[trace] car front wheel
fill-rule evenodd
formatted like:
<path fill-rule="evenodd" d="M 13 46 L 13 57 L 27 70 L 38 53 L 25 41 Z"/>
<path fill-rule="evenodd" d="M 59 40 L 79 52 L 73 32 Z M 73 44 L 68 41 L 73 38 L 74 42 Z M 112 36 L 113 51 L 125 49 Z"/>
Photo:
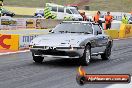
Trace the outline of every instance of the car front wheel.
<path fill-rule="evenodd" d="M 91 58 L 91 50 L 89 45 L 88 44 L 85 48 L 84 53 L 81 59 L 82 65 L 83 65 L 87 66 L 90 62 Z"/>
<path fill-rule="evenodd" d="M 111 52 L 111 48 L 112 48 L 111 44 L 109 43 L 105 50 L 105 51 L 101 56 L 102 60 L 106 60 L 110 59 Z"/>
<path fill-rule="evenodd" d="M 44 59 L 44 57 L 39 56 L 35 56 L 33 52 L 32 54 L 33 60 L 37 63 L 42 63 Z"/>

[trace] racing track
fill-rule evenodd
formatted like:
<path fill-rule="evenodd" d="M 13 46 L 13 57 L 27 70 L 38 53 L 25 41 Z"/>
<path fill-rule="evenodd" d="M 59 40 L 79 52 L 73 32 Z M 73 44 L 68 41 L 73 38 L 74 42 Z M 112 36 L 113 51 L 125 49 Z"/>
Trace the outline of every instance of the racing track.
<path fill-rule="evenodd" d="M 40 64 L 33 63 L 32 58 L 30 52 L 25 52 L 27 53 L 23 53 L 7 55 L 0 56 L 0 88 L 104 88 L 110 85 L 111 84 L 90 84 L 82 86 L 79 86 L 76 82 L 75 78 L 76 78 L 77 69 L 79 66 L 78 60 L 60 59 L 46 58 L 44 63 Z M 132 75 L 132 39 L 125 39 L 127 40 L 122 40 L 114 41 L 114 46 L 113 46 L 111 59 L 107 61 L 102 61 L 99 59 L 97 60 L 96 58 L 98 57 L 94 57 L 94 59 L 89 66 L 84 67 L 85 70 L 86 68 L 87 73 L 106 73 L 104 74 L 110 73 L 108 74 L 112 73 L 119 74 L 124 73 L 124 74 L 128 73 Z"/>

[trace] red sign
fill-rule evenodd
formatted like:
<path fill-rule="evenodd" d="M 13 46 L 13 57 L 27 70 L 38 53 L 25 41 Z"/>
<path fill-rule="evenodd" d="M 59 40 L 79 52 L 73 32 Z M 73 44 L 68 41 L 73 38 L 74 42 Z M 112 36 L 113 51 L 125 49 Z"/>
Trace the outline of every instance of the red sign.
<path fill-rule="evenodd" d="M 11 39 L 11 35 L 3 35 L 1 36 L 0 37 L 0 46 L 6 49 L 9 49 L 11 45 L 6 45 L 4 42 L 5 39 Z"/>

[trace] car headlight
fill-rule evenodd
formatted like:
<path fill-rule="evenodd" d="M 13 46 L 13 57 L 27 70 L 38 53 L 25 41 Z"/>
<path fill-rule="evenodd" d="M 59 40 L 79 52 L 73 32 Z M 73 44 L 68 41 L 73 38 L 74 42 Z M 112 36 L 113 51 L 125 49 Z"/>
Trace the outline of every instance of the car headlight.
<path fill-rule="evenodd" d="M 29 48 L 33 48 L 33 45 L 29 45 Z"/>

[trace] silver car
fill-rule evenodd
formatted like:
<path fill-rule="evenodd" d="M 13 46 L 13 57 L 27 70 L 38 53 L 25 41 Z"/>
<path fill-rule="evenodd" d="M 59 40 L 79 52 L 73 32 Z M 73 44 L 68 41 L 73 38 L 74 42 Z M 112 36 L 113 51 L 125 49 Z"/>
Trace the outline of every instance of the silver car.
<path fill-rule="evenodd" d="M 30 44 L 30 51 L 32 52 L 33 60 L 38 63 L 40 63 L 43 61 L 44 57 L 48 57 L 63 58 L 75 58 L 80 59 L 81 64 L 83 65 L 87 65 L 89 64 L 91 60 L 91 56 L 94 56 L 101 55 L 102 59 L 103 60 L 107 60 L 110 58 L 112 45 L 113 45 L 113 41 L 109 36 L 104 34 L 104 32 L 101 27 L 97 24 L 96 23 L 88 22 L 80 21 L 82 22 L 76 21 L 65 21 L 56 26 L 49 34 L 36 37 Z"/>

